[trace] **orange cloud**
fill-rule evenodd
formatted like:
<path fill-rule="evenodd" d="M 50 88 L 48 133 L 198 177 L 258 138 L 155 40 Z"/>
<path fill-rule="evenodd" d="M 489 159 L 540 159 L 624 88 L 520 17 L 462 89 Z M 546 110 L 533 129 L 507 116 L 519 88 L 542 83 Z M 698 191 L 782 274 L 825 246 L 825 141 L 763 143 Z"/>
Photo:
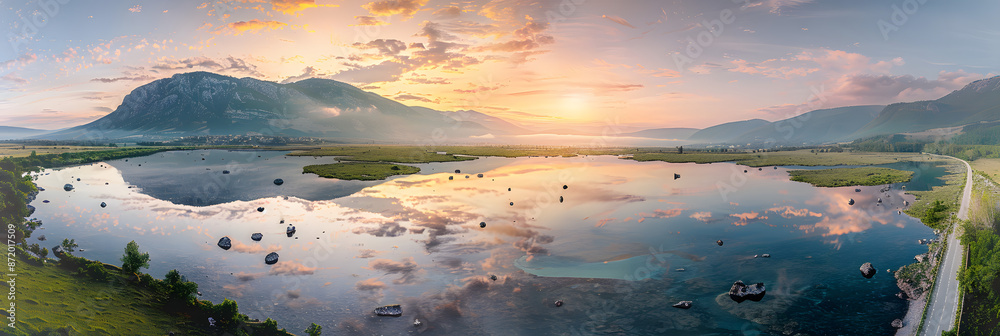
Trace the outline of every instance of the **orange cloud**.
<path fill-rule="evenodd" d="M 776 207 L 768 209 L 764 212 L 773 212 L 785 218 L 800 217 L 821 217 L 824 215 L 820 213 L 813 212 L 805 208 L 799 209 L 789 206 L 784 206 L 780 207 Z"/>
<path fill-rule="evenodd" d="M 282 274 L 287 275 L 309 275 L 314 274 L 316 268 L 311 268 L 299 263 L 292 261 L 284 261 L 276 263 L 272 266 L 270 272 L 269 270 L 269 275 L 278 275 Z"/>
<path fill-rule="evenodd" d="M 689 216 L 689 218 L 691 218 L 704 222 L 708 223 L 707 222 L 712 219 L 712 215 L 711 212 L 703 211 L 705 212 L 697 212 Z"/>
<path fill-rule="evenodd" d="M 402 16 L 404 20 L 411 18 L 428 0 L 382 0 L 369 3 L 362 6 L 375 16 L 388 16 L 398 14 Z"/>
<path fill-rule="evenodd" d="M 249 21 L 240 21 L 229 23 L 227 26 L 232 34 L 237 35 L 241 35 L 245 32 L 251 32 L 255 33 L 261 30 L 279 30 L 289 25 L 282 22 L 268 20 L 264 21 L 254 19 Z"/>
<path fill-rule="evenodd" d="M 352 26 L 371 26 L 384 25 L 388 25 L 388 23 L 380 20 L 373 16 L 355 16 L 355 18 L 358 22 L 358 24 Z"/>
<path fill-rule="evenodd" d="M 338 5 L 317 5 L 314 0 L 271 0 L 272 8 L 273 10 L 287 14 L 294 15 L 298 12 L 309 8 L 328 7 L 338 7 Z"/>
<path fill-rule="evenodd" d="M 728 216 L 738 218 L 733 224 L 739 226 L 743 226 L 748 224 L 752 220 L 765 220 L 769 218 L 756 212 L 752 211 L 751 212 L 735 214 L 731 214 Z"/>

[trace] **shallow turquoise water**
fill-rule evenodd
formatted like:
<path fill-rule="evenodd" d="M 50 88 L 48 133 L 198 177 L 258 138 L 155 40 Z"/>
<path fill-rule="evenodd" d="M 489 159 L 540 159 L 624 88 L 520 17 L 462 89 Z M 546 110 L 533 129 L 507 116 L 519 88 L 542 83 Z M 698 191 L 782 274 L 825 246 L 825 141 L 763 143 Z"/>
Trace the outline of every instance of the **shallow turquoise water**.
<path fill-rule="evenodd" d="M 913 196 L 901 195 L 899 185 L 888 194 L 879 194 L 878 187 L 819 188 L 788 180 L 786 168 L 759 170 L 727 163 L 698 165 L 631 161 L 608 156 L 567 158 L 483 158 L 468 162 L 421 164 L 422 173 L 375 182 L 337 181 L 300 173 L 303 165 L 332 162 L 332 158 L 284 157 L 282 152 L 214 151 L 171 152 L 43 172 L 36 183 L 45 188 L 34 203 L 47 243 L 74 237 L 84 251 L 78 255 L 116 264 L 127 241 L 134 240 L 153 257 L 148 272 L 158 277 L 175 268 L 199 284 L 204 298 L 216 302 L 233 297 L 252 318 L 274 318 L 293 332 L 314 322 L 348 334 L 561 334 L 767 334 L 787 331 L 808 334 L 891 334 L 890 321 L 905 314 L 905 302 L 892 296 L 899 291 L 886 269 L 896 269 L 927 249 L 915 240 L 934 237 L 931 230 L 896 209 Z M 724 295 L 735 280 L 766 283 L 768 291 L 763 301 L 735 304 Z M 906 187 L 919 190 L 940 183 L 941 167 L 898 164 L 892 167 L 921 172 Z M 402 302 L 404 318 L 371 317 L 372 307 Z M 880 272 L 872 279 L 861 278 L 858 266 L 871 261 Z M 232 237 L 234 248 L 225 252 L 214 244 L 223 236 Z M 264 265 L 263 256 L 274 250 L 282 256 L 277 265 Z M 690 311 L 668 307 L 679 299 L 695 301 Z M 296 236 L 287 238 L 281 219 L 296 226 Z M 248 239 L 254 231 L 265 234 L 260 243 Z M 425 323 L 419 330 L 410 325 L 414 316 Z M 77 186 L 71 193 L 61 190 L 66 182 Z M 281 187 L 270 182 L 277 177 L 286 181 Z M 564 300 L 564 307 L 554 308 L 554 300 Z M 753 258 L 767 252 L 771 258 Z"/>

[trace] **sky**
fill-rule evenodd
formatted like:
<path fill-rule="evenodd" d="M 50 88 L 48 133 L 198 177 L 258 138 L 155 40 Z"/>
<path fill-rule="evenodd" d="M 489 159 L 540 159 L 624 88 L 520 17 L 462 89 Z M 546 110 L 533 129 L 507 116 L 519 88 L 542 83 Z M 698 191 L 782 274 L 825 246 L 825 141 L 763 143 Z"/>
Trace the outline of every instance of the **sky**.
<path fill-rule="evenodd" d="M 681 127 L 702 128 L 725 122 L 758 118 L 777 121 L 814 109 L 935 99 L 976 80 L 1000 74 L 1000 25 L 994 17 L 1000 10 L 1000 1 L 951 0 L 659 0 L 476 0 L 454 1 L 422 0 L 269 0 L 165 1 L 1 0 L 0 5 L 0 125 L 56 129 L 87 123 L 113 111 L 133 88 L 179 73 L 201 71 L 287 83 L 313 77 L 340 80 L 406 104 L 447 111 L 471 109 L 527 125 L 624 125 L 642 128 Z"/>

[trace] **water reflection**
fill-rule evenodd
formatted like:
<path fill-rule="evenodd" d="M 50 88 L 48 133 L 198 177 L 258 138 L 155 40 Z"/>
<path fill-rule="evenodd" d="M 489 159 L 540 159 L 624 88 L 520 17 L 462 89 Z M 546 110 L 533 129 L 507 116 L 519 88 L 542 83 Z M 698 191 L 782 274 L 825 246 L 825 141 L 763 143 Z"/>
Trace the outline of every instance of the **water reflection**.
<path fill-rule="evenodd" d="M 205 299 L 237 298 L 252 318 L 276 317 L 288 330 L 301 330 L 313 322 L 350 333 L 404 334 L 414 330 L 408 319 L 379 319 L 368 314 L 374 305 L 404 303 L 404 315 L 426 321 L 419 331 L 434 334 L 603 334 L 632 333 L 731 334 L 750 329 L 804 331 L 810 333 L 857 334 L 890 332 L 889 321 L 902 315 L 905 303 L 894 298 L 894 280 L 882 275 L 869 280 L 856 277 L 857 266 L 869 260 L 881 268 L 898 268 L 923 250 L 914 240 L 931 237 L 929 230 L 914 219 L 896 212 L 906 198 L 897 188 L 882 194 L 877 188 L 817 188 L 788 180 L 786 169 L 742 172 L 745 167 L 722 163 L 707 165 L 637 162 L 610 157 L 483 159 L 458 163 L 421 164 L 422 173 L 378 182 L 335 181 L 291 172 L 319 159 L 307 158 L 286 159 L 276 152 L 193 151 L 169 153 L 58 170 L 38 178 L 44 189 L 35 205 L 49 239 L 76 238 L 85 257 L 116 263 L 126 242 L 134 239 L 153 256 L 149 273 L 159 276 L 175 268 L 199 283 Z M 735 304 L 723 295 L 735 279 L 768 283 L 768 297 L 762 302 Z M 665 301 L 694 300 L 692 310 L 663 309 Z M 223 161 L 246 160 L 247 168 L 231 167 L 231 174 L 216 173 Z M 279 252 L 281 261 L 268 267 L 262 260 L 268 252 Z M 722 190 L 736 171 L 744 182 L 737 188 Z M 233 247 L 227 251 L 214 246 L 223 235 L 231 238 Z M 206 196 L 202 184 L 215 184 L 219 193 Z M 70 193 L 58 188 L 69 180 L 78 188 Z M 284 234 L 289 223 L 298 229 L 291 238 Z M 264 234 L 260 243 L 249 239 L 255 231 Z M 286 181 L 280 188 L 270 182 L 278 176 Z M 561 308 L 551 306 L 556 299 L 567 303 Z M 753 258 L 764 252 L 773 258 Z"/>

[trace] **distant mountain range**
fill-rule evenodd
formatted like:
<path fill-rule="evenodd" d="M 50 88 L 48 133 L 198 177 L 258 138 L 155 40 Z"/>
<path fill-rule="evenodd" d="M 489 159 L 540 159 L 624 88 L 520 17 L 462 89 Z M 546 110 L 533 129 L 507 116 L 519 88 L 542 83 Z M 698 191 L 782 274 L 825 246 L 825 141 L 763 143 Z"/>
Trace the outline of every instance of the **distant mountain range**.
<path fill-rule="evenodd" d="M 174 138 L 179 136 L 249 134 L 337 138 L 349 141 L 424 142 L 444 138 L 449 140 L 480 139 L 503 135 L 548 134 L 589 134 L 587 130 L 572 128 L 557 129 L 529 128 L 504 119 L 475 111 L 439 111 L 423 107 L 411 107 L 345 83 L 324 79 L 309 79 L 287 84 L 282 84 L 249 78 L 237 78 L 206 72 L 191 72 L 157 80 L 134 89 L 113 112 L 91 123 L 46 134 L 47 131 L 0 126 L 0 139 L 32 137 L 57 140 L 72 139 Z M 853 106 L 817 110 L 774 122 L 758 119 L 729 122 L 702 129 L 686 128 L 657 128 L 622 133 L 621 136 L 666 140 L 685 140 L 692 144 L 783 145 L 797 146 L 846 141 L 877 135 L 919 131 L 1000 120 L 1000 76 L 976 81 L 937 100 L 881 105 Z"/>
<path fill-rule="evenodd" d="M 52 132 L 49 130 L 44 130 L 29 128 L 20 127 L 4 126 L 0 126 L 0 140 L 11 140 L 24 138 L 47 133 Z"/>

